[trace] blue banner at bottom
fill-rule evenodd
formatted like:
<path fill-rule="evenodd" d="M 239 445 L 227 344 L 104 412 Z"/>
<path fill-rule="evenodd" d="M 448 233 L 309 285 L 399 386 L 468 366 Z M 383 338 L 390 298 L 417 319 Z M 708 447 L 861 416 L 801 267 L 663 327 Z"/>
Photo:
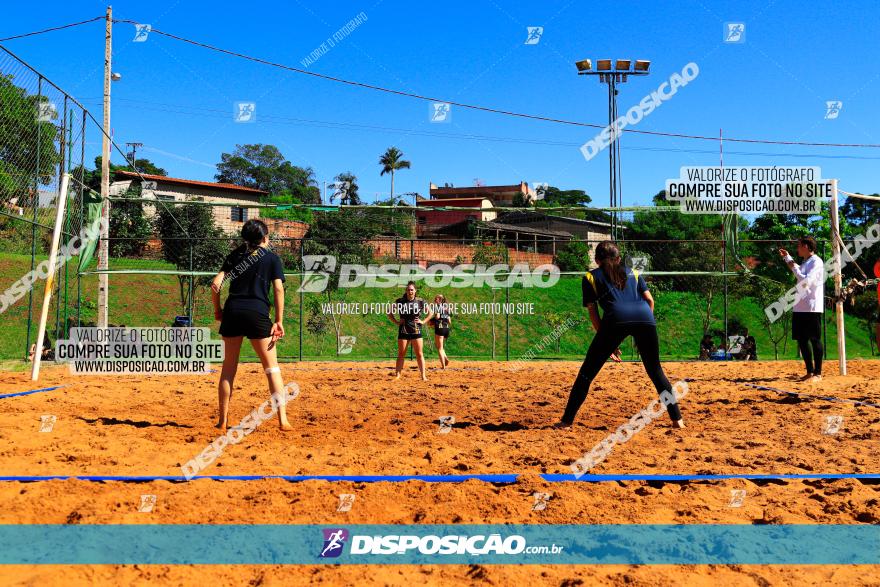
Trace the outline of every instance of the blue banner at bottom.
<path fill-rule="evenodd" d="M 0 525 L 0 564 L 480 564 L 546 564 L 583 565 L 606 564 L 666 564 L 689 565 L 722 564 L 880 564 L 880 525 L 440 525 L 167 525 Z"/>

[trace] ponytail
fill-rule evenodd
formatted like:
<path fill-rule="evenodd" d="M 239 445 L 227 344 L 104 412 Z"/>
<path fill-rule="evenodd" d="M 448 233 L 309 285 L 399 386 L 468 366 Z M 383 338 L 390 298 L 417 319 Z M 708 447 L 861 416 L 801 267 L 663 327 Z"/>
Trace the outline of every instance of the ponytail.
<path fill-rule="evenodd" d="M 611 241 L 602 241 L 597 245 L 595 255 L 595 260 L 609 281 L 616 287 L 621 290 L 625 287 L 627 279 L 626 267 L 621 263 L 621 259 L 619 250 L 615 243 Z"/>
<path fill-rule="evenodd" d="M 265 223 L 257 219 L 251 219 L 244 223 L 241 230 L 241 238 L 245 241 L 248 251 L 256 250 L 262 243 L 265 238 L 268 234 L 268 229 Z"/>

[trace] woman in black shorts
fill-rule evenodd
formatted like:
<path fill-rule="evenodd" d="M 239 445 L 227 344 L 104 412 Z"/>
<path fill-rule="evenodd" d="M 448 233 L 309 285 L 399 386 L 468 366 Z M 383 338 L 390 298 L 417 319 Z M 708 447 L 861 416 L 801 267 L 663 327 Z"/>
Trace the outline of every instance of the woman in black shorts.
<path fill-rule="evenodd" d="M 268 247 L 268 229 L 262 221 L 253 219 L 246 222 L 241 229 L 241 237 L 245 242 L 228 256 L 212 283 L 212 297 L 216 319 L 221 321 L 219 332 L 224 342 L 224 361 L 218 385 L 219 415 L 217 427 L 225 431 L 228 421 L 228 410 L 243 338 L 247 337 L 260 359 L 269 384 L 270 394 L 277 398 L 279 425 L 282 430 L 291 430 L 283 401 L 286 397 L 276 355 L 275 342 L 284 336 L 283 319 L 284 305 L 283 268 L 280 258 Z M 222 310 L 220 304 L 220 290 L 225 281 L 229 282 L 229 294 Z M 270 306 L 269 295 L 270 286 L 274 292 L 275 322 L 271 321 L 269 315 Z"/>
<path fill-rule="evenodd" d="M 558 427 L 566 428 L 571 426 L 576 414 L 586 398 L 591 383 L 609 358 L 614 358 L 622 341 L 628 336 L 632 336 L 638 347 L 643 365 L 658 393 L 666 391 L 672 392 L 672 388 L 662 369 L 659 357 L 659 345 L 655 319 L 653 313 L 654 301 L 643 278 L 622 264 L 618 247 L 612 241 L 603 241 L 596 246 L 595 261 L 599 267 L 588 272 L 582 280 L 583 305 L 588 307 L 591 321 L 597 333 L 590 345 L 578 375 L 572 387 L 566 408 Z M 674 402 L 667 405 L 667 411 L 676 428 L 685 428 L 678 404 Z M 597 304 L 603 309 L 603 315 L 600 321 Z"/>
<path fill-rule="evenodd" d="M 431 321 L 433 314 L 430 310 L 424 322 L 421 317 L 427 306 L 423 299 L 416 297 L 416 290 L 415 283 L 410 281 L 407 285 L 404 295 L 394 302 L 394 307 L 388 316 L 391 321 L 398 325 L 398 351 L 395 376 L 399 379 L 404 363 L 406 350 L 410 343 L 413 346 L 422 380 L 427 381 L 423 349 L 422 326 L 425 321 Z M 399 315 L 399 320 L 395 315 Z"/>
<path fill-rule="evenodd" d="M 450 364 L 444 348 L 445 342 L 449 337 L 451 322 L 451 317 L 447 301 L 442 294 L 437 294 L 434 299 L 434 307 L 436 311 L 435 315 L 431 322 L 434 327 L 434 336 L 435 344 L 441 364 L 441 368 L 445 369 Z"/>

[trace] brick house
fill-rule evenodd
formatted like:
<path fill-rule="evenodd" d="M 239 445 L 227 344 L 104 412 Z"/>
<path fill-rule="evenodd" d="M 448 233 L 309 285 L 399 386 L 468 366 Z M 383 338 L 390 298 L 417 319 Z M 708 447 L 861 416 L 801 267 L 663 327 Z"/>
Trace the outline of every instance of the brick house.
<path fill-rule="evenodd" d="M 427 199 L 417 199 L 417 233 L 418 237 L 427 236 L 436 236 L 439 228 L 470 219 L 477 221 L 493 221 L 497 216 L 497 212 L 490 210 L 495 207 L 491 199 L 480 197 L 471 198 Z M 443 207 L 470 208 L 470 210 L 443 210 Z"/>
<path fill-rule="evenodd" d="M 485 198 L 491 200 L 498 207 L 511 206 L 519 200 L 523 202 L 532 204 L 538 199 L 534 190 L 530 188 L 525 181 L 519 184 L 496 186 L 478 186 L 458 188 L 452 187 L 439 187 L 431 182 L 429 190 L 430 198 L 437 200 L 446 200 L 460 198 Z"/>
<path fill-rule="evenodd" d="M 140 175 L 147 181 L 157 183 L 153 190 L 144 190 L 143 197 L 150 199 L 157 199 L 169 201 L 183 201 L 199 198 L 206 202 L 228 204 L 228 206 L 213 206 L 212 210 L 216 226 L 231 234 L 238 234 L 243 223 L 247 220 L 260 217 L 258 208 L 247 208 L 242 206 L 260 203 L 261 199 L 268 193 L 261 190 L 224 183 L 207 182 L 154 175 L 139 174 L 132 172 L 119 170 L 114 173 L 115 178 L 110 187 L 110 196 L 118 196 L 125 193 L 133 186 L 137 188 L 141 183 Z M 146 205 L 145 210 L 148 216 L 155 214 L 155 206 Z"/>

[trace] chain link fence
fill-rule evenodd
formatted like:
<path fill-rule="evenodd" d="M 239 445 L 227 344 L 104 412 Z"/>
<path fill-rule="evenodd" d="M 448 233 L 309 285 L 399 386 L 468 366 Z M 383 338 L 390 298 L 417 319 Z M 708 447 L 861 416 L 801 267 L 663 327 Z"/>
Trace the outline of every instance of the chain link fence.
<path fill-rule="evenodd" d="M 26 358 L 35 338 L 37 314 L 47 279 L 37 278 L 32 288 L 18 281 L 38 268 L 40 263 L 47 258 L 60 197 L 67 200 L 62 226 L 62 244 L 69 242 L 81 230 L 83 215 L 83 188 L 72 181 L 66 194 L 59 194 L 62 173 L 83 174 L 87 129 L 93 124 L 86 110 L 73 98 L 4 48 L 0 47 L 0 272 L 3 276 L 3 309 L 0 320 L 5 335 L 0 343 L 0 358 Z M 75 259 L 60 267 L 52 283 L 54 287 L 48 327 L 51 341 L 64 332 L 71 318 L 71 308 L 78 306 L 78 280 Z"/>
<path fill-rule="evenodd" d="M 416 279 L 419 297 L 430 303 L 440 294 L 455 310 L 447 351 L 452 357 L 501 360 L 581 358 L 594 334 L 581 303 L 581 280 L 598 241 L 572 240 L 559 247 L 556 254 L 516 250 L 491 241 L 378 238 L 361 241 L 336 241 L 272 236 L 271 246 L 284 262 L 286 275 L 285 320 L 287 335 L 278 345 L 279 356 L 287 360 L 386 359 L 396 355 L 396 327 L 386 316 L 387 305 L 399 298 L 409 277 L 389 278 L 397 264 L 418 266 L 428 274 L 465 264 L 539 267 L 552 264 L 562 270 L 554 287 L 493 286 L 490 279 L 480 287 L 455 287 L 434 277 Z M 729 336 L 749 334 L 756 338 L 760 359 L 796 358 L 796 346 L 790 343 L 790 313 L 773 322 L 764 310 L 796 283 L 777 253 L 780 247 L 794 251 L 797 243 L 784 241 L 740 241 L 740 256 L 728 255 L 722 240 L 693 241 L 619 241 L 627 263 L 643 272 L 655 297 L 662 356 L 667 360 L 699 359 L 702 336 L 710 334 L 716 347 L 729 346 Z M 203 241 L 156 237 L 140 256 L 111 256 L 111 324 L 134 326 L 168 326 L 179 315 L 190 316 L 195 325 L 215 328 L 209 283 L 224 258 L 240 241 L 225 236 Z M 847 306 L 847 345 L 849 357 L 869 357 L 875 355 L 874 316 L 867 309 L 877 306 L 871 290 L 856 296 L 857 304 Z M 303 284 L 303 272 L 312 269 L 311 259 L 331 254 L 338 263 L 318 290 Z M 87 272 L 83 277 L 86 286 L 77 313 L 86 325 L 94 322 L 96 274 Z M 836 358 L 834 313 L 830 310 L 834 284 L 826 283 L 827 305 L 825 328 L 827 357 Z M 432 329 L 426 328 L 425 344 L 429 358 L 435 354 Z M 623 358 L 638 360 L 638 351 L 627 341 Z M 829 261 L 830 245 L 820 241 L 818 255 Z M 358 274 L 342 270 L 342 264 L 361 265 Z M 844 272 L 856 271 L 851 263 Z"/>
<path fill-rule="evenodd" d="M 608 212 L 588 211 L 549 221 L 520 210 L 475 221 L 472 212 L 434 207 L 422 217 L 417 206 L 342 208 L 267 208 L 257 203 L 225 201 L 188 192 L 170 195 L 152 182 L 128 173 L 129 181 L 114 182 L 111 188 L 109 238 L 98 243 L 109 251 L 110 325 L 170 326 L 178 315 L 189 317 L 194 325 L 215 328 L 209 284 L 225 257 L 240 243 L 236 233 L 246 218 L 262 217 L 270 227 L 272 248 L 281 256 L 287 274 L 285 327 L 288 335 L 277 345 L 282 359 L 386 359 L 396 355 L 396 328 L 382 309 L 401 295 L 406 279 L 385 282 L 386 287 L 340 286 L 340 265 L 364 265 L 368 274 L 387 273 L 389 264 L 417 265 L 427 272 L 469 264 L 560 268 L 561 274 L 554 287 L 500 286 L 491 280 L 477 287 L 456 287 L 429 279 L 418 280 L 419 296 L 431 303 L 440 294 L 455 308 L 447 351 L 452 357 L 508 360 L 581 358 L 594 334 L 581 303 L 581 277 L 592 265 L 594 246 L 608 237 Z M 3 48 L 0 53 L 0 269 L 4 281 L 0 359 L 26 358 L 35 335 L 35 314 L 46 279 L 36 279 L 34 288 L 15 288 L 15 282 L 36 268 L 46 257 L 58 206 L 60 178 L 66 172 L 73 177 L 66 198 L 62 244 L 76 237 L 87 220 L 86 206 L 94 202 L 97 179 L 85 164 L 87 145 L 99 145 L 103 132 L 95 119 L 74 99 Z M 772 322 L 764 310 L 795 284 L 778 255 L 780 246 L 795 251 L 795 243 L 780 241 L 741 241 L 734 253 L 723 240 L 622 240 L 618 242 L 628 264 L 644 273 L 657 301 L 656 311 L 663 359 L 697 359 L 701 340 L 708 333 L 716 347 L 730 346 L 729 336 L 749 333 L 757 339 L 759 359 L 795 358 L 796 348 L 790 342 L 790 313 Z M 49 326 L 49 345 L 73 326 L 96 324 L 99 273 L 94 262 L 81 265 L 75 256 L 57 270 Z M 847 309 L 847 355 L 866 358 L 875 355 L 876 299 L 871 291 L 856 294 Z M 310 270 L 309 259 L 331 255 L 338 265 L 321 291 L 307 288 L 302 274 Z M 320 226 L 345 225 L 361 238 L 321 238 Z M 645 212 L 617 214 L 622 235 Z M 826 312 L 825 340 L 836 338 L 833 312 Z M 860 275 L 858 261 L 845 267 L 845 280 Z M 831 245 L 820 241 L 819 257 L 829 261 Z M 428 357 L 435 356 L 430 327 L 425 334 Z M 637 348 L 624 347 L 624 358 L 638 359 Z M 875 246 L 861 257 L 873 261 L 880 254 Z M 836 344 L 825 345 L 828 358 L 836 358 Z M 462 212 L 460 221 L 449 223 L 449 215 Z M 9 291 L 24 293 L 14 301 Z M 834 292 L 829 280 L 825 293 Z"/>

